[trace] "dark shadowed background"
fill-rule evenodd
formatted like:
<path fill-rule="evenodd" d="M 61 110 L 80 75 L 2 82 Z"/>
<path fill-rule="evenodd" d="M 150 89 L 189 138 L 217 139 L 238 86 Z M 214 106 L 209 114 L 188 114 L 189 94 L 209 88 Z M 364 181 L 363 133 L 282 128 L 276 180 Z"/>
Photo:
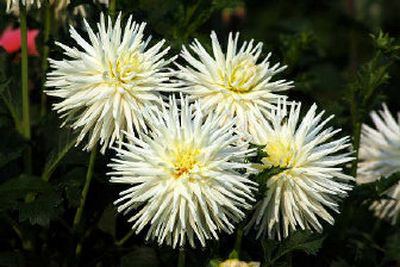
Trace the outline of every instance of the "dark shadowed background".
<path fill-rule="evenodd" d="M 133 235 L 121 242 L 130 229 L 123 215 L 118 215 L 112 204 L 121 189 L 118 185 L 110 185 L 106 176 L 108 159 L 114 155 L 112 151 L 96 160 L 94 181 L 91 187 L 81 226 L 77 231 L 72 231 L 71 224 L 77 206 L 90 154 L 72 146 L 73 134 L 67 129 L 59 129 L 60 122 L 55 113 L 50 111 L 53 99 L 49 99 L 46 115 L 40 116 L 40 94 L 42 86 L 41 56 L 30 57 L 29 62 L 32 115 L 32 142 L 25 142 L 16 129 L 9 105 L 20 106 L 20 58 L 18 52 L 9 54 L 0 49 L 0 92 L 2 96 L 0 103 L 0 266 L 176 266 L 178 251 L 145 242 L 143 234 Z M 361 80 L 371 78 L 375 65 L 366 73 L 356 74 L 377 56 L 379 42 L 386 42 L 389 38 L 373 39 L 369 34 L 378 34 L 380 30 L 392 37 L 398 37 L 400 29 L 400 1 L 384 0 L 289 1 L 189 0 L 117 0 L 117 8 L 125 19 L 132 13 L 135 20 L 148 22 L 146 33 L 152 35 L 154 40 L 166 39 L 172 47 L 170 55 L 178 54 L 182 45 L 198 38 L 206 48 L 210 48 L 210 31 L 215 30 L 225 46 L 229 31 L 240 31 L 241 41 L 253 39 L 264 43 L 264 56 L 271 51 L 273 63 L 280 62 L 288 67 L 279 77 L 294 81 L 295 87 L 287 93 L 292 100 L 302 101 L 306 108 L 315 102 L 329 114 L 336 114 L 330 125 L 343 128 L 343 135 L 351 135 L 353 130 L 351 108 L 357 100 L 352 89 Z M 241 259 L 265 262 L 267 257 L 278 257 L 273 266 L 315 267 L 386 266 L 400 266 L 400 227 L 375 219 L 368 210 L 368 201 L 377 190 L 369 188 L 353 192 L 342 204 L 341 214 L 335 216 L 335 226 L 324 225 L 324 233 L 317 235 L 308 234 L 296 235 L 281 244 L 271 241 L 255 241 L 251 234 L 243 239 Z M 68 17 L 64 23 L 54 20 L 48 44 L 50 57 L 62 58 L 61 50 L 53 44 L 55 40 L 73 45 L 68 33 L 68 22 L 73 22 L 79 31 L 83 33 L 81 18 L 72 14 L 74 6 L 85 5 L 88 11 L 88 21 L 92 26 L 97 22 L 101 11 L 107 12 L 106 8 L 89 0 L 73 1 L 67 12 Z M 385 101 L 393 113 L 400 110 L 399 67 L 395 58 L 388 53 L 373 63 L 381 66 L 392 60 L 385 73 L 391 76 L 380 87 L 367 108 L 376 110 Z M 233 248 L 234 236 L 223 235 L 220 242 L 210 242 L 207 248 L 186 250 L 186 266 L 208 266 L 212 260 L 226 259 Z M 10 26 L 18 27 L 18 18 L 5 12 L 5 0 L 0 3 L 0 33 Z M 22 153 L 27 146 L 31 147 L 34 155 L 32 175 L 22 175 Z M 28 13 L 28 24 L 31 29 L 43 29 L 42 10 L 33 10 Z M 23 201 L 30 191 L 39 194 L 33 202 Z M 36 38 L 40 55 L 43 48 L 43 32 Z M 75 258 L 76 242 L 83 244 L 80 258 Z M 60 155 L 66 156 L 56 169 L 51 167 Z M 48 183 L 39 178 L 50 174 Z"/>

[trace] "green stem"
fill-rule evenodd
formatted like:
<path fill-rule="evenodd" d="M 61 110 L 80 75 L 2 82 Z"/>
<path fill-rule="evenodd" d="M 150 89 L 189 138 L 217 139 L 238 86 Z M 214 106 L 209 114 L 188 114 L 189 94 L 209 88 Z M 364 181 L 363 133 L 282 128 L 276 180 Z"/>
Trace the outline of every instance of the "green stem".
<path fill-rule="evenodd" d="M 42 180 L 46 181 L 47 182 L 51 176 L 58 166 L 61 161 L 67 154 L 69 152 L 76 142 L 75 140 L 72 140 L 64 147 L 63 148 L 51 162 L 47 165 L 46 166 L 42 174 Z"/>
<path fill-rule="evenodd" d="M 124 243 L 129 240 L 132 235 L 134 234 L 134 230 L 130 230 L 122 239 L 115 241 L 115 245 L 119 247 L 123 246 Z"/>
<path fill-rule="evenodd" d="M 230 254 L 229 257 L 231 259 L 239 259 L 241 247 L 242 240 L 243 234 L 243 227 L 241 226 L 239 226 L 236 234 L 236 238 L 234 246 L 234 248 Z"/>
<path fill-rule="evenodd" d="M 357 121 L 353 122 L 353 139 L 354 137 L 353 145 L 353 149 L 355 153 L 354 156 L 355 158 L 352 163 L 351 174 L 354 177 L 356 177 L 357 173 L 358 161 L 359 150 L 361 133 L 361 123 L 359 120 L 355 120 Z"/>
<path fill-rule="evenodd" d="M 115 21 L 116 13 L 116 4 L 117 0 L 110 0 L 109 5 L 109 14 L 111 17 L 113 21 Z"/>
<path fill-rule="evenodd" d="M 94 167 L 97 151 L 97 146 L 94 146 L 92 150 L 90 156 L 89 164 L 86 175 L 85 183 L 82 191 L 80 200 L 80 204 L 77 210 L 76 211 L 73 223 L 73 227 L 75 230 L 77 226 L 79 226 L 84 208 L 86 200 L 90 185 L 93 175 Z"/>
<path fill-rule="evenodd" d="M 29 142 L 31 138 L 30 117 L 29 89 L 28 86 L 28 61 L 27 38 L 27 16 L 25 4 L 24 6 L 20 0 L 19 6 L 20 12 L 21 43 L 21 69 L 22 91 L 22 134 L 26 141 Z M 26 149 L 24 157 L 25 169 L 26 173 L 30 175 L 32 166 L 31 161 L 31 149 L 30 147 Z"/>
<path fill-rule="evenodd" d="M 41 103 L 41 109 L 40 111 L 42 116 L 46 114 L 47 110 L 47 97 L 45 93 L 44 92 L 45 88 L 46 74 L 48 67 L 48 58 L 49 50 L 48 43 L 50 34 L 51 26 L 51 14 L 50 3 L 47 1 L 45 1 L 44 8 L 43 21 L 44 25 L 43 34 L 43 43 L 42 60 L 41 64 L 42 74 L 42 82 Z"/>
<path fill-rule="evenodd" d="M 182 247 L 179 251 L 178 261 L 178 265 L 176 266 L 180 267 L 184 267 L 185 265 L 185 251 Z"/>
<path fill-rule="evenodd" d="M 82 250 L 82 242 L 79 242 L 76 247 L 75 251 L 75 255 L 78 257 L 80 257 Z"/>

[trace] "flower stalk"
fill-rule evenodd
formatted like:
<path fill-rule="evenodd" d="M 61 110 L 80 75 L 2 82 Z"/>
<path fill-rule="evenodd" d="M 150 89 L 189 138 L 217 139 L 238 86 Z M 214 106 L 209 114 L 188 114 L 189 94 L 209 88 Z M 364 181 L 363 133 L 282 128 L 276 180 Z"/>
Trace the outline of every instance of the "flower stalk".
<path fill-rule="evenodd" d="M 73 222 L 73 228 L 75 229 L 79 226 L 83 212 L 84 209 L 87 196 L 90 186 L 93 175 L 96 156 L 97 154 L 97 148 L 95 145 L 91 151 L 89 162 L 89 164 L 86 175 L 85 183 L 82 191 L 80 200 L 80 204 L 75 214 L 75 216 Z"/>
<path fill-rule="evenodd" d="M 130 238 L 134 233 L 134 230 L 130 230 L 124 237 L 119 240 L 116 240 L 115 243 L 116 246 L 119 247 L 123 246 Z"/>
<path fill-rule="evenodd" d="M 186 257 L 184 248 L 180 248 L 178 258 L 178 267 L 184 267 L 185 265 L 185 259 Z"/>
<path fill-rule="evenodd" d="M 109 14 L 113 21 L 115 21 L 116 13 L 116 4 L 117 0 L 110 0 L 109 7 Z"/>
<path fill-rule="evenodd" d="M 236 238 L 234 246 L 234 248 L 230 254 L 229 257 L 231 259 L 239 259 L 240 255 L 241 246 L 243 234 L 243 227 L 241 226 L 240 225 L 236 233 Z"/>
<path fill-rule="evenodd" d="M 27 37 L 27 14 L 25 4 L 24 6 L 20 0 L 20 17 L 21 39 L 21 70 L 22 92 L 22 135 L 27 142 L 29 142 L 31 138 L 30 117 L 29 89 L 28 84 L 28 60 Z M 27 174 L 31 173 L 32 164 L 31 163 L 31 149 L 32 148 L 28 147 L 25 152 L 24 158 L 25 170 Z"/>

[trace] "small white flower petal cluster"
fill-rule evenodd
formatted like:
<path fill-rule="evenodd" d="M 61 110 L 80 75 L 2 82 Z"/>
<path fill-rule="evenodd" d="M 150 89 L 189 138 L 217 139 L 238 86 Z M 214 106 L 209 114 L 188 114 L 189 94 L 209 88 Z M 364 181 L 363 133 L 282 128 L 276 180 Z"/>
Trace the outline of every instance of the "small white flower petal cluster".
<path fill-rule="evenodd" d="M 317 106 L 314 104 L 308 111 L 304 118 L 300 120 L 300 109 L 301 105 L 294 102 L 288 105 L 284 103 L 278 105 L 268 120 L 264 120 L 253 140 L 256 143 L 264 146 L 263 150 L 267 156 L 262 159 L 263 168 L 279 167 L 284 170 L 266 180 L 266 194 L 263 200 L 257 203 L 254 214 L 247 228 L 254 227 L 258 229 L 256 237 L 267 235 L 271 238 L 277 237 L 279 239 L 287 237 L 289 233 L 298 229 L 307 229 L 322 232 L 322 226 L 318 219 L 334 224 L 334 219 L 327 209 L 338 212 L 338 200 L 346 196 L 348 191 L 353 187 L 347 183 L 354 178 L 344 174 L 340 165 L 350 162 L 353 158 L 348 150 L 350 146 L 348 136 L 335 140 L 331 140 L 341 129 L 335 130 L 331 127 L 324 129 L 324 127 L 333 115 L 322 121 L 323 112 L 316 113 Z"/>
<path fill-rule="evenodd" d="M 53 69 L 48 75 L 46 86 L 56 88 L 45 92 L 49 95 L 63 99 L 53 107 L 57 112 L 62 113 L 61 117 L 75 129 L 81 129 L 76 144 L 80 143 L 88 134 L 89 140 L 84 149 L 92 149 L 96 143 L 100 142 L 103 152 L 117 140 L 121 139 L 121 131 L 125 130 L 133 134 L 136 130 L 139 134 L 147 131 L 142 112 L 144 107 L 160 105 L 160 91 L 167 90 L 170 73 L 166 68 L 170 61 L 163 58 L 170 48 L 163 49 L 164 41 L 161 41 L 149 48 L 149 39 L 144 40 L 144 33 L 145 23 L 139 24 L 129 18 L 124 29 L 121 28 L 121 15 L 113 26 L 110 17 L 107 24 L 102 14 L 101 21 L 97 25 L 97 33 L 84 21 L 89 38 L 90 44 L 71 26 L 70 31 L 71 36 L 81 48 L 72 47 L 57 43 L 63 50 L 68 59 L 58 60 L 50 59 L 50 65 Z"/>
<path fill-rule="evenodd" d="M 164 104 L 161 109 L 148 114 L 150 133 L 141 139 L 131 135 L 128 136 L 129 143 L 124 143 L 122 149 L 117 149 L 120 159 L 114 159 L 111 182 L 127 184 L 131 187 L 121 193 L 121 198 L 116 201 L 119 212 L 129 213 L 133 209 L 129 222 L 133 223 L 132 229 L 137 233 L 141 231 L 146 227 L 147 231 L 146 239 L 156 240 L 160 245 L 165 243 L 174 246 L 184 246 L 187 241 L 194 247 L 196 238 L 203 247 L 208 239 L 218 239 L 218 233 L 222 231 L 232 233 L 234 229 L 234 224 L 242 220 L 245 216 L 244 210 L 251 209 L 252 192 L 256 183 L 248 179 L 248 172 L 240 174 L 239 170 L 251 170 L 250 163 L 245 163 L 245 158 L 251 154 L 252 150 L 247 149 L 248 144 L 244 142 L 238 146 L 237 142 L 240 136 L 235 134 L 234 120 L 219 128 L 222 117 L 215 115 L 205 116 L 201 111 L 198 102 L 190 105 L 187 98 L 182 98 L 179 110 L 176 98 L 170 98 L 168 109 Z"/>
<path fill-rule="evenodd" d="M 387 177 L 396 172 L 400 172 L 400 113 L 397 114 L 397 121 L 392 115 L 384 103 L 383 109 L 378 112 L 371 112 L 371 118 L 376 128 L 373 128 L 365 124 L 362 127 L 362 131 L 359 154 L 360 161 L 358 166 L 357 181 L 360 184 L 372 182 L 378 179 Z M 386 219 L 395 225 L 400 213 L 400 183 L 397 183 L 388 189 L 385 193 L 390 199 L 384 199 L 374 202 L 371 207 L 377 217 Z"/>
<path fill-rule="evenodd" d="M 35 3 L 37 7 L 40 8 L 42 3 L 42 0 L 7 0 L 6 11 L 8 13 L 16 12 L 19 13 L 19 5 L 20 3 L 28 8 L 30 8 L 31 5 L 35 5 Z"/>
<path fill-rule="evenodd" d="M 177 64 L 180 70 L 177 74 L 183 92 L 189 94 L 192 99 L 199 100 L 202 108 L 205 112 L 216 112 L 225 116 L 225 121 L 229 121 L 233 118 L 237 117 L 237 126 L 246 133 L 254 134 L 260 126 L 259 121 L 273 106 L 282 95 L 278 94 L 292 87 L 292 82 L 281 80 L 274 81 L 274 76 L 283 71 L 286 67 L 279 64 L 271 65 L 269 60 L 271 52 L 260 62 L 259 61 L 262 51 L 262 42 L 255 44 L 253 40 L 243 43 L 239 48 L 239 33 L 234 36 L 230 33 L 226 53 L 222 50 L 215 32 L 211 32 L 212 46 L 212 56 L 208 53 L 197 39 L 189 48 L 194 52 L 193 56 L 185 46 L 181 53 L 182 58 L 186 60 L 189 65 L 185 66 Z"/>
<path fill-rule="evenodd" d="M 69 5 L 71 1 L 69 0 L 49 0 L 49 4 L 53 6 L 54 6 L 54 11 L 56 18 L 60 17 L 60 15 L 64 15 L 63 12 L 68 5 Z M 8 13 L 12 13 L 15 15 L 19 15 L 19 0 L 7 0 L 6 12 Z M 22 4 L 25 5 L 27 9 L 30 9 L 32 5 L 36 5 L 39 9 L 41 6 L 43 2 L 44 4 L 43 0 L 22 0 Z M 78 14 L 78 13 L 83 16 L 86 16 L 86 12 L 85 8 L 81 5 L 77 7 L 76 7 L 74 13 Z M 107 6 L 109 5 L 109 1 L 107 0 L 93 0 L 98 2 Z"/>

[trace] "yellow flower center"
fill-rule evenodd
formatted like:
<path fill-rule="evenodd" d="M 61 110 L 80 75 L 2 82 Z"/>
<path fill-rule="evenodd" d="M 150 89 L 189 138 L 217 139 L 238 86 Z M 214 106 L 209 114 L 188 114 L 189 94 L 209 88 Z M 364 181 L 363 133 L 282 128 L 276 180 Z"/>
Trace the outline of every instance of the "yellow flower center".
<path fill-rule="evenodd" d="M 174 163 L 175 170 L 173 176 L 177 179 L 181 177 L 190 173 L 190 172 L 193 168 L 198 162 L 198 155 L 200 154 L 200 150 L 198 149 L 189 148 L 185 148 L 183 149 L 178 149 L 177 152 Z"/>
<path fill-rule="evenodd" d="M 134 51 L 132 52 L 125 52 L 120 55 L 115 63 L 109 62 L 109 68 L 108 75 L 111 80 L 119 85 L 123 84 L 127 84 L 140 79 L 140 75 L 144 70 L 143 58 L 143 54 L 138 51 Z"/>
<path fill-rule="evenodd" d="M 289 168 L 294 166 L 296 162 L 296 150 L 295 145 L 289 142 L 283 142 L 286 140 L 271 140 L 265 147 L 263 150 L 267 153 L 267 156 L 262 159 L 262 162 L 268 167 L 274 167 Z"/>
<path fill-rule="evenodd" d="M 243 59 L 236 63 L 228 75 L 226 83 L 227 89 L 233 92 L 238 93 L 246 93 L 252 90 L 254 86 L 255 79 L 258 71 L 258 68 L 254 61 L 253 57 L 248 57 Z"/>

